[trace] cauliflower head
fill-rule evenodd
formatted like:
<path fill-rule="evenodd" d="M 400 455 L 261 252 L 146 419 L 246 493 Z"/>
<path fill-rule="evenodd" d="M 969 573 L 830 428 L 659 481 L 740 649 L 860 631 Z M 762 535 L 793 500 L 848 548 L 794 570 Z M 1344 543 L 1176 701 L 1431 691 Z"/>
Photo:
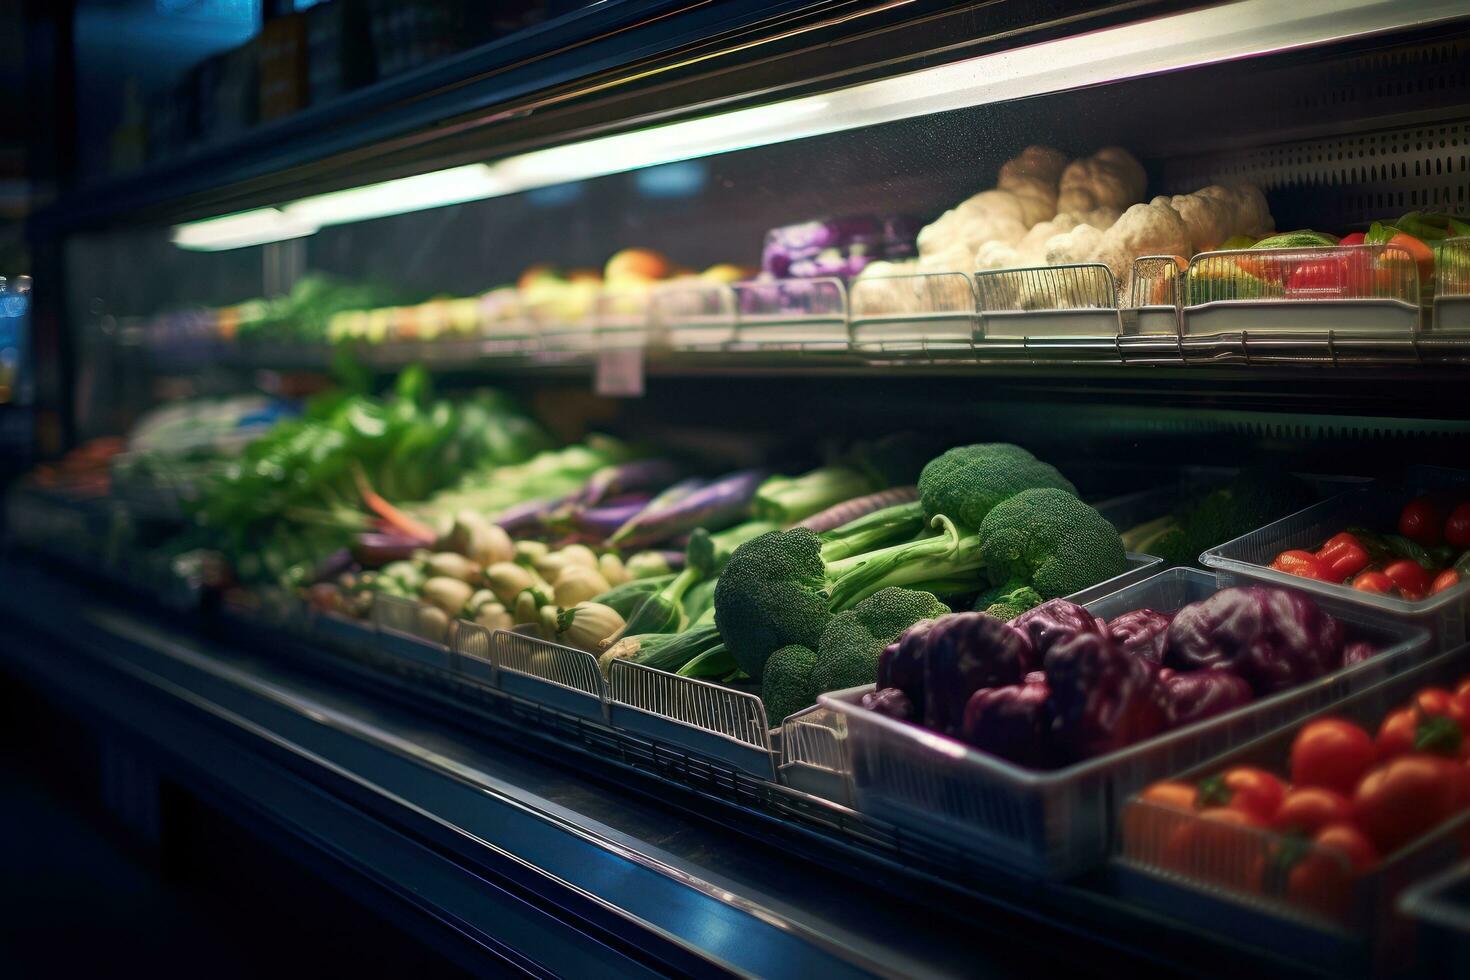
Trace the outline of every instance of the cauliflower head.
<path fill-rule="evenodd" d="M 1122 287 L 1130 279 L 1134 258 L 1146 255 L 1190 255 L 1189 233 L 1179 213 L 1163 199 L 1156 199 L 1154 203 L 1133 205 L 1104 233 L 1088 259 L 1108 266 Z"/>
<path fill-rule="evenodd" d="M 1131 204 L 1142 200 L 1146 185 L 1146 174 L 1141 164 L 1127 151 L 1119 147 L 1104 147 L 1091 156 L 1072 161 L 1062 173 L 1059 184 L 1058 210 L 1075 213 L 1088 211 L 1100 207 L 1126 208 Z"/>
<path fill-rule="evenodd" d="M 1057 212 L 1058 186 L 1059 179 L 1067 158 L 1058 151 L 1047 147 L 1033 145 L 1026 148 L 1022 153 L 1003 164 L 1000 169 L 997 183 L 998 189 L 1013 193 L 1022 203 L 1024 214 L 1023 221 L 1028 227 L 1051 218 Z"/>

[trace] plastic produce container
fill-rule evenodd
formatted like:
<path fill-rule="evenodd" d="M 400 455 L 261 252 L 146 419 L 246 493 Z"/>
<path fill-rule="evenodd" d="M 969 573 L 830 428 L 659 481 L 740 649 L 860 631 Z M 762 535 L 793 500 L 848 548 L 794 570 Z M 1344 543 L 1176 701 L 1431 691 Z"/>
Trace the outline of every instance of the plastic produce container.
<path fill-rule="evenodd" d="M 935 360 L 973 356 L 977 320 L 977 299 L 973 280 L 961 273 L 934 273 L 857 279 L 849 288 L 852 350 L 870 360 Z"/>
<path fill-rule="evenodd" d="M 821 704 L 847 716 L 856 808 L 925 836 L 966 846 L 985 860 L 1052 879 L 1070 877 L 1100 863 L 1109 853 L 1118 810 L 1127 796 L 1148 783 L 1194 765 L 1254 737 L 1303 717 L 1412 664 L 1428 642 L 1424 632 L 1352 603 L 1323 598 L 1319 604 L 1381 647 L 1377 656 L 1294 689 L 1260 699 L 1237 710 L 1133 745 L 1126 749 L 1056 770 L 1028 769 L 974 749 L 950 737 L 865 710 L 858 703 L 865 688 L 820 697 Z M 1141 607 L 1171 612 L 1219 591 L 1214 575 L 1176 567 L 1083 605 L 1096 616 L 1108 619 Z"/>
<path fill-rule="evenodd" d="M 1303 589 L 1319 597 L 1346 601 L 1413 624 L 1429 631 L 1437 649 L 1447 649 L 1465 643 L 1470 612 L 1470 578 L 1443 592 L 1419 601 L 1362 592 L 1348 586 L 1306 579 L 1266 567 L 1284 550 L 1303 548 L 1313 551 L 1329 538 L 1351 526 L 1387 531 L 1395 530 L 1401 507 L 1416 496 L 1460 486 L 1470 500 L 1470 473 L 1429 468 L 1412 470 L 1404 484 L 1392 487 L 1377 486 L 1350 491 L 1303 510 L 1202 553 L 1201 563 L 1217 572 L 1223 586 L 1252 581 Z"/>
<path fill-rule="evenodd" d="M 1267 830 L 1206 823 L 1195 814 L 1135 799 L 1128 801 L 1120 824 L 1120 884 L 1127 895 L 1158 907 L 1172 917 L 1220 932 L 1249 938 L 1252 943 L 1285 955 L 1302 957 L 1305 950 L 1332 949 L 1345 964 L 1367 952 L 1380 965 L 1403 966 L 1412 946 L 1412 925 L 1396 913 L 1396 899 L 1409 885 L 1444 868 L 1461 857 L 1470 810 L 1463 811 L 1388 856 L 1369 872 L 1351 878 L 1343 855 Z M 1440 654 L 1350 696 L 1320 714 L 1350 719 L 1374 732 L 1386 714 L 1406 704 L 1423 685 L 1454 685 L 1470 672 L 1470 646 Z M 1187 782 L 1202 779 L 1235 765 L 1254 765 L 1286 777 L 1293 742 L 1305 717 L 1199 765 L 1170 774 Z M 1291 894 L 1288 875 L 1273 868 L 1273 860 L 1286 848 L 1306 847 L 1311 858 L 1334 863 L 1348 883 Z M 1186 851 L 1169 849 L 1175 834 L 1204 829 L 1203 843 Z"/>
<path fill-rule="evenodd" d="M 1400 912 L 1416 923 L 1418 959 L 1421 963 L 1432 964 L 1445 976 L 1470 976 L 1470 861 L 1409 888 L 1399 902 Z"/>

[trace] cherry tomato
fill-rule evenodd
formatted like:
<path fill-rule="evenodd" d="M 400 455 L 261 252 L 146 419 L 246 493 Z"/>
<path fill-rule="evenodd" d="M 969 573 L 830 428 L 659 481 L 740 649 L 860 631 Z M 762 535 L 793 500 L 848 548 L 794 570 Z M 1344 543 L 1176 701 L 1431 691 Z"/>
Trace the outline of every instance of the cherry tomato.
<path fill-rule="evenodd" d="M 1198 807 L 1197 788 L 1191 784 L 1179 781 L 1163 781 L 1150 786 L 1140 794 L 1140 799 L 1157 805 L 1183 810 L 1193 810 Z"/>
<path fill-rule="evenodd" d="M 1435 265 L 1434 254 L 1430 247 L 1416 237 L 1401 232 L 1393 235 L 1386 244 L 1403 249 L 1414 259 L 1421 283 L 1427 283 L 1432 279 Z"/>
<path fill-rule="evenodd" d="M 1364 244 L 1366 236 L 1364 232 L 1355 232 L 1341 238 L 1338 243 L 1339 246 L 1345 246 L 1360 245 Z"/>
<path fill-rule="evenodd" d="M 1291 788 L 1286 794 L 1276 814 L 1273 825 L 1276 829 L 1286 832 L 1314 833 L 1326 826 L 1351 820 L 1353 811 L 1352 801 L 1342 793 L 1323 787 L 1307 786 Z"/>
<path fill-rule="evenodd" d="M 1379 853 L 1386 856 L 1435 827 L 1452 814 L 1463 801 L 1464 766 L 1436 755 L 1416 753 L 1391 760 L 1369 772 L 1361 781 L 1354 795 L 1354 821 L 1375 845 Z"/>
<path fill-rule="evenodd" d="M 1402 510 L 1399 518 L 1398 529 L 1401 535 L 1426 547 L 1432 547 L 1440 543 L 1444 522 L 1437 506 L 1428 497 L 1419 497 L 1409 502 Z"/>
<path fill-rule="evenodd" d="M 1261 846 L 1258 836 L 1249 831 L 1262 827 L 1261 821 L 1247 811 L 1230 808 L 1214 808 L 1201 811 L 1196 818 L 1181 823 L 1167 841 L 1162 856 L 1163 866 L 1185 875 L 1213 882 L 1238 891 L 1260 893 L 1265 869 L 1259 859 Z"/>
<path fill-rule="evenodd" d="M 1444 591 L 1458 584 L 1460 580 L 1460 573 L 1454 568 L 1443 569 L 1433 580 L 1429 590 L 1429 595 L 1434 595 Z"/>
<path fill-rule="evenodd" d="M 1458 504 L 1451 512 L 1444 525 L 1444 538 L 1447 543 L 1458 549 L 1470 549 L 1470 502 Z"/>
<path fill-rule="evenodd" d="M 1384 566 L 1383 574 L 1392 581 L 1404 598 L 1413 601 L 1425 598 L 1430 584 L 1428 573 L 1419 563 L 1409 559 L 1401 559 Z"/>
<path fill-rule="evenodd" d="M 1334 790 L 1345 795 L 1352 794 L 1362 776 L 1376 763 L 1376 752 L 1373 739 L 1362 727 L 1344 719 L 1328 718 L 1307 723 L 1297 734 L 1291 750 L 1291 776 L 1293 784 L 1299 786 L 1316 786 Z"/>
<path fill-rule="evenodd" d="M 1450 758 L 1461 758 L 1467 745 L 1460 724 L 1448 715 L 1448 707 L 1433 713 L 1427 713 L 1413 705 L 1391 712 L 1382 722 L 1375 743 L 1379 760 L 1384 761 L 1414 753 L 1427 753 Z"/>
<path fill-rule="evenodd" d="M 1273 820 L 1286 792 L 1285 784 L 1273 774 L 1257 768 L 1241 766 L 1231 768 L 1220 774 L 1206 779 L 1200 783 L 1198 803 L 1205 807 L 1225 807 L 1249 813 L 1266 825 Z"/>
<path fill-rule="evenodd" d="M 1341 918 L 1350 907 L 1352 878 L 1376 865 L 1378 855 L 1371 841 L 1352 824 L 1344 822 L 1328 825 L 1313 836 L 1313 845 L 1290 870 L 1287 880 L 1287 898 L 1294 904 L 1308 908 L 1333 918 Z"/>
<path fill-rule="evenodd" d="M 1356 590 L 1374 594 L 1389 594 L 1394 591 L 1394 583 L 1383 572 L 1375 570 L 1360 572 L 1352 582 L 1352 587 Z"/>
<path fill-rule="evenodd" d="M 1281 552 L 1269 567 L 1289 574 L 1311 579 L 1326 580 L 1324 568 L 1316 555 L 1308 551 L 1297 549 Z"/>

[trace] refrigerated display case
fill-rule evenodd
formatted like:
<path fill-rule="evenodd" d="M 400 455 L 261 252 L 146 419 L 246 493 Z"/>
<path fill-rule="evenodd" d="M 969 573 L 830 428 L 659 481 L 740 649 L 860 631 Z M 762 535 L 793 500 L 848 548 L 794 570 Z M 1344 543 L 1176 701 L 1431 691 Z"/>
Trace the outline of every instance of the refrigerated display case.
<path fill-rule="evenodd" d="M 1125 826 L 1147 784 L 1237 759 L 1339 705 L 1392 704 L 1463 659 L 1469 547 L 1455 524 L 1470 433 L 1462 398 L 1470 291 L 1470 16 L 1456 3 L 983 4 L 905 3 L 676 4 L 620 0 L 547 21 L 519 52 L 499 42 L 315 106 L 199 155 L 66 195 L 37 219 L 38 398 L 51 453 L 72 455 L 13 489 L 8 505 L 5 663 L 191 791 L 223 798 L 458 960 L 552 971 L 917 974 L 1154 968 L 1342 975 L 1441 966 L 1392 905 L 1422 862 L 1394 859 L 1372 874 L 1373 914 L 1345 920 L 1282 903 L 1275 873 L 1243 891 L 1125 849 Z M 961 701 L 946 720 L 884 665 L 919 612 L 876 645 L 861 681 L 903 696 L 903 714 L 835 669 L 792 700 L 761 678 L 733 614 L 736 577 L 704 569 L 702 525 L 721 559 L 766 526 L 852 527 L 822 510 L 915 481 L 874 470 L 899 432 L 924 462 L 951 446 L 1014 442 L 984 466 L 1089 504 L 1065 534 L 1039 530 L 1007 557 L 994 502 L 930 532 L 930 485 L 880 500 L 920 514 L 880 541 L 928 547 L 939 572 L 872 580 L 927 589 L 994 626 L 1044 599 L 1074 602 L 1114 655 L 1106 624 L 1147 606 L 1177 618 L 1241 583 L 1264 583 L 1336 639 L 1326 661 L 1294 648 L 1284 682 L 1247 663 L 1218 718 L 1163 704 L 1149 723 L 1081 745 L 1047 652 L 1023 643 L 1049 688 L 1029 696 L 1016 663 L 982 683 L 1031 697 L 1037 744 L 994 748 Z M 642 606 L 608 606 L 635 554 L 700 573 L 705 606 L 677 591 L 659 629 Z M 1321 546 L 1350 531 L 1363 563 L 1298 589 L 1276 555 Z M 1452 578 L 1434 595 L 1395 577 L 1382 597 L 1352 585 L 1403 560 Z M 824 656 L 835 576 L 811 620 L 771 630 Z M 616 644 L 632 621 L 688 647 L 677 663 Z M 1302 855 L 1250 830 L 1220 853 L 1292 866 Z M 813 474 L 823 502 L 786 511 L 775 474 Z M 1044 580 L 1020 552 L 1041 546 L 1091 570 Z M 1394 522 L 1419 499 L 1441 510 L 1423 539 Z M 1069 680 L 1084 700 L 1117 678 Z M 1137 690 L 1165 691 L 1154 663 Z"/>

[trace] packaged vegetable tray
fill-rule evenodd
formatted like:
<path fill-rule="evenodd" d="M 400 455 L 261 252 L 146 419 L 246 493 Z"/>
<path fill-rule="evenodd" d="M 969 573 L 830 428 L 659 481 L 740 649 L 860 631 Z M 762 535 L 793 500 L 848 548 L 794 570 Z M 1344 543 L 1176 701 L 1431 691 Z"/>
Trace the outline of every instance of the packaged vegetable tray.
<path fill-rule="evenodd" d="M 1252 581 L 1304 589 L 1316 596 L 1349 602 L 1421 627 L 1430 633 L 1436 650 L 1450 649 L 1466 641 L 1470 610 L 1470 575 L 1443 591 L 1420 599 L 1408 599 L 1398 595 L 1374 594 L 1343 584 L 1306 578 L 1270 567 L 1283 552 L 1300 549 L 1314 552 L 1340 532 L 1362 527 L 1388 536 L 1397 530 L 1404 505 L 1427 494 L 1449 507 L 1456 501 L 1470 501 L 1470 472 L 1424 467 L 1411 469 L 1403 481 L 1350 490 L 1204 552 L 1199 558 L 1202 564 L 1216 572 L 1224 586 Z"/>
<path fill-rule="evenodd" d="M 1458 812 L 1386 853 L 1365 871 L 1353 873 L 1347 851 L 1315 844 L 1309 837 L 1203 818 L 1200 810 L 1178 809 L 1139 795 L 1125 805 L 1119 838 L 1119 883 L 1126 896 L 1154 906 L 1175 919 L 1239 937 L 1282 955 L 1310 959 L 1317 968 L 1363 973 L 1364 958 L 1371 955 L 1374 970 L 1406 967 L 1412 952 L 1413 926 L 1396 911 L 1396 900 L 1407 887 L 1454 864 L 1463 854 L 1470 828 L 1470 807 Z M 1354 722 L 1372 735 L 1386 716 L 1410 703 L 1418 690 L 1432 685 L 1453 688 L 1470 674 L 1470 647 L 1461 647 L 1432 658 L 1354 694 L 1314 715 L 1254 739 L 1202 764 L 1175 771 L 1172 783 L 1195 784 L 1237 766 L 1259 768 L 1288 780 L 1294 741 L 1308 721 L 1327 718 Z M 1384 812 L 1410 818 L 1419 807 L 1384 797 Z M 1450 768 L 1462 765 L 1457 759 L 1444 759 Z M 1385 793 L 1393 791 L 1385 781 L 1376 785 Z M 1464 975 L 1437 969 L 1434 975 Z"/>
<path fill-rule="evenodd" d="M 1400 912 L 1416 923 L 1416 942 L 1419 962 L 1437 964 L 1443 974 L 1449 976 L 1470 976 L 1470 862 L 1465 862 L 1448 871 L 1425 880 L 1406 890 L 1399 903 Z"/>
<path fill-rule="evenodd" d="M 856 808 L 919 835 L 965 849 L 979 859 L 1052 879 L 1071 877 L 1104 861 L 1110 849 L 1118 809 L 1131 792 L 1306 715 L 1409 666 L 1422 652 L 1428 637 L 1421 631 L 1348 601 L 1322 598 L 1318 605 L 1378 647 L 1375 656 L 1297 687 L 1255 700 L 1240 708 L 1085 761 L 1050 770 L 1023 767 L 926 728 L 880 715 L 860 706 L 867 687 L 822 696 L 819 702 L 844 716 L 848 733 Z M 1221 588 L 1212 574 L 1175 567 L 1083 605 L 1093 616 L 1109 619 L 1143 608 L 1172 612 L 1213 595 Z"/>

